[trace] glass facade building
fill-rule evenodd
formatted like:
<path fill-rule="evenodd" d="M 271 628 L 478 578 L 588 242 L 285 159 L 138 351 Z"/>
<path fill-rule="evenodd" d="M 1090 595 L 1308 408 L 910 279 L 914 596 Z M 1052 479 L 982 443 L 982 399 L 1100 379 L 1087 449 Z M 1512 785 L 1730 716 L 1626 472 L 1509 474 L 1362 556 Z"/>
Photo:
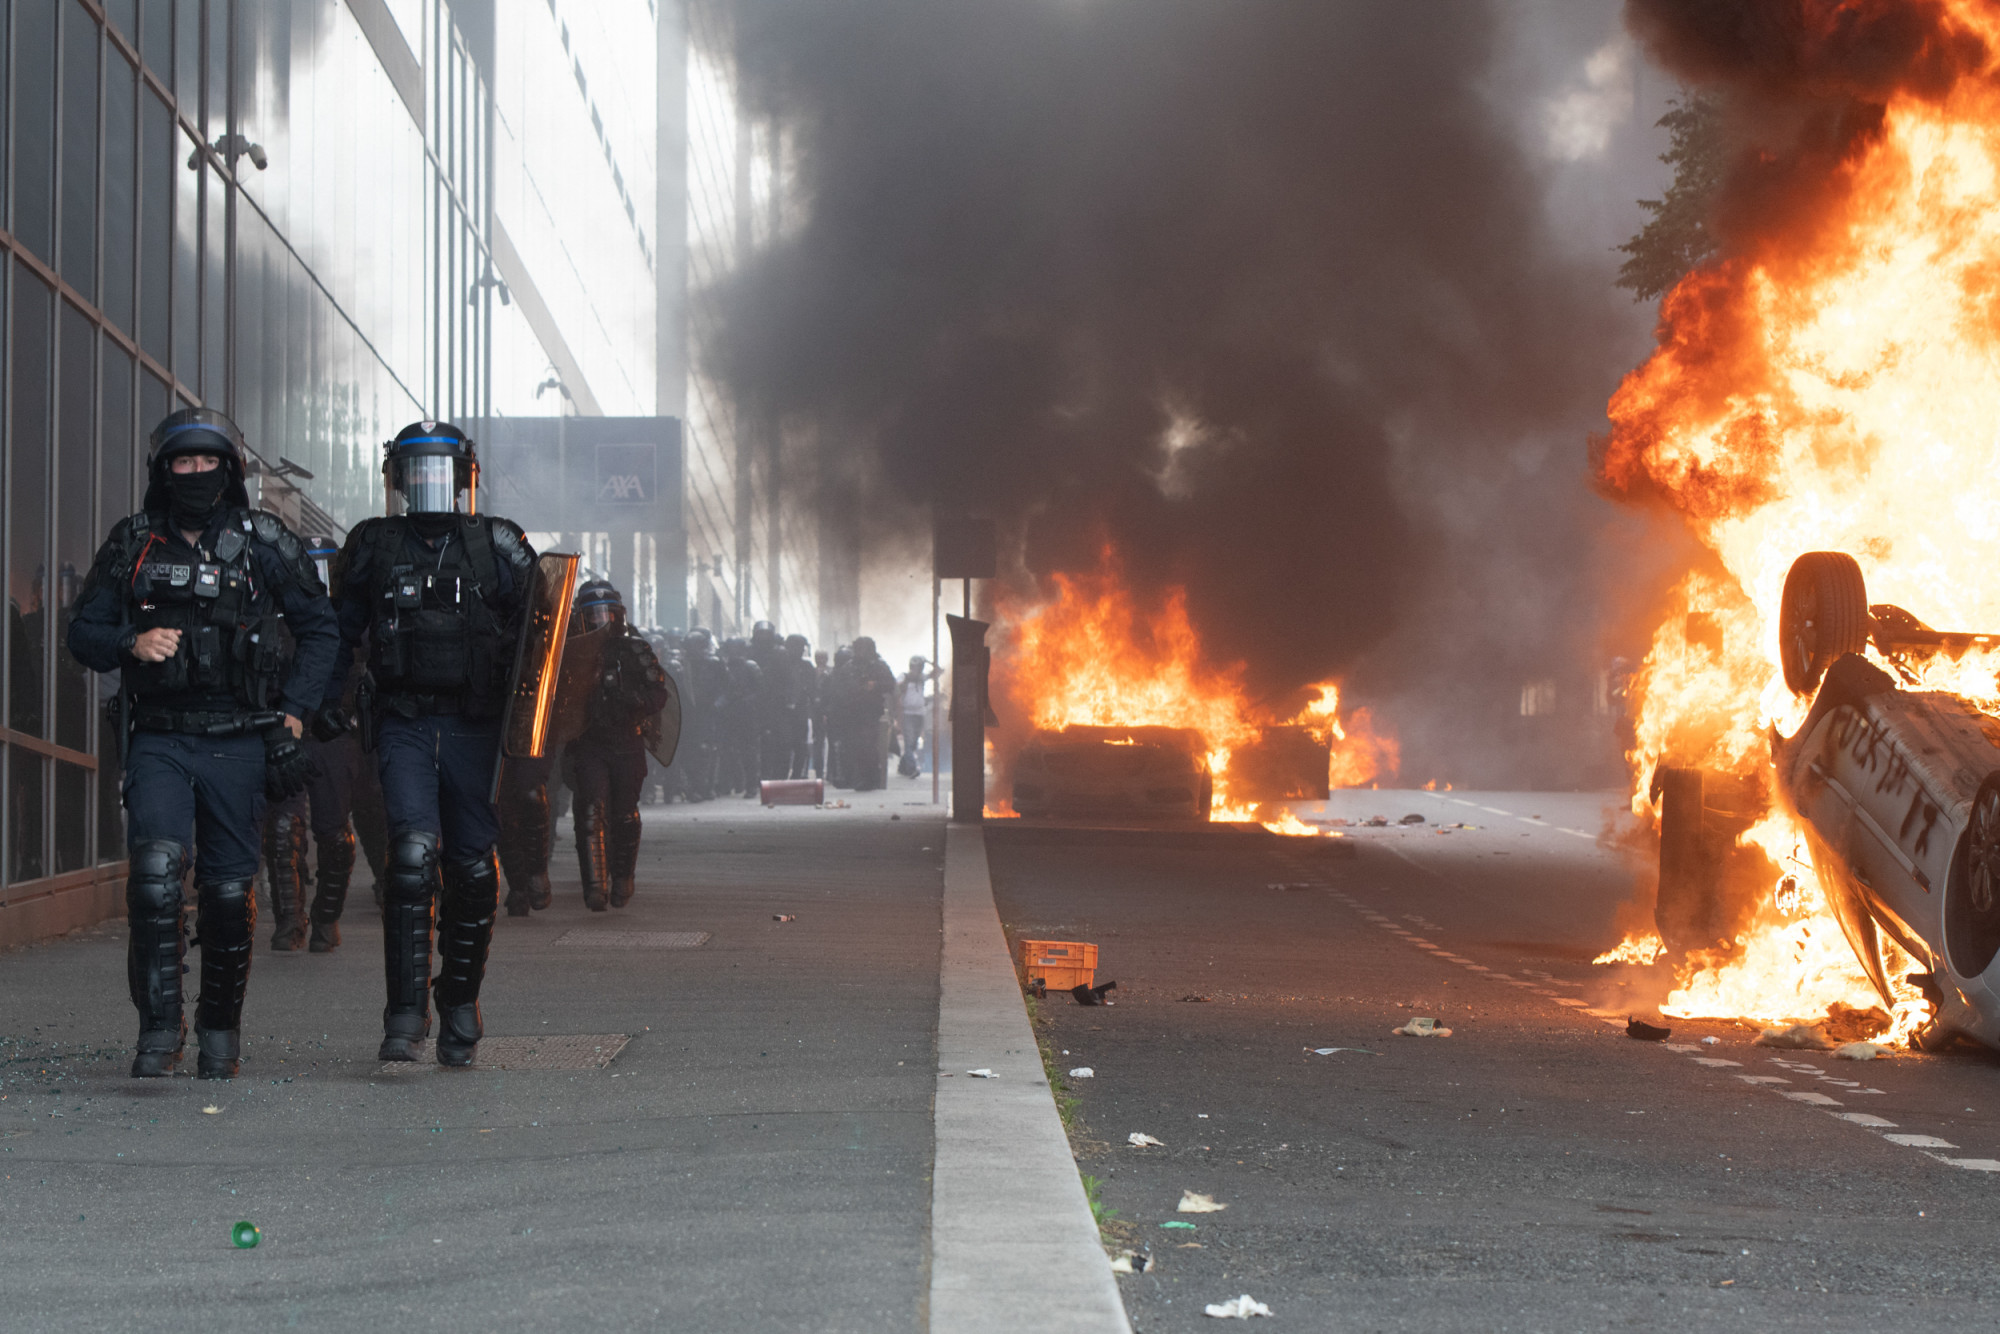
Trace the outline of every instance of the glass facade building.
<path fill-rule="evenodd" d="M 84 671 L 62 648 L 67 616 L 102 534 L 139 504 L 148 430 L 175 406 L 216 406 L 240 422 L 252 449 L 252 496 L 303 530 L 333 537 L 381 507 L 380 443 L 411 419 L 444 416 L 480 429 L 499 415 L 557 411 L 535 388 L 553 377 L 576 412 L 647 417 L 657 410 L 652 65 L 657 15 L 643 0 L 0 0 L 0 551 L 7 591 L 0 769 L 0 942 L 109 915 L 124 858 L 116 744 L 98 706 L 113 684 Z"/>

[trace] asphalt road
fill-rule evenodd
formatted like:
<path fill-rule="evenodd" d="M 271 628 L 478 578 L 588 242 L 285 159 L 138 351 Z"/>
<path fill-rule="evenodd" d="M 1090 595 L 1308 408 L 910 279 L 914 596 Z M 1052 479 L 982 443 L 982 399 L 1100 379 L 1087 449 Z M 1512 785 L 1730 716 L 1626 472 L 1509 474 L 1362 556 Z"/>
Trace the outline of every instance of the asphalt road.
<path fill-rule="evenodd" d="M 1635 872 L 1611 841 L 1617 800 L 1587 795 L 1343 793 L 1317 816 L 1425 815 L 1424 826 L 1349 829 L 1356 856 L 1338 859 L 1298 842 L 989 828 L 995 897 L 1010 936 L 1095 941 L 1116 1006 L 1088 1009 L 1054 997 L 1039 1008 L 1061 1066 L 1095 1070 L 1068 1083 L 1080 1103 L 1079 1160 L 1117 1216 L 1112 1231 L 1152 1267 L 1119 1281 L 1136 1331 L 1213 1329 L 1202 1308 L 1246 1293 L 1271 1307 L 1273 1330 L 1952 1329 L 1992 1325 L 2000 1299 L 2000 1059 L 1972 1048 L 1858 1064 L 1750 1045 L 1753 1031 L 1721 1023 L 1678 1024 L 1667 1045 L 1628 1040 L 1622 1017 L 1645 1008 L 1647 980 L 1589 964 L 1618 933 Z M 1391 1030 L 1421 1014 L 1452 1028 L 1450 1038 L 1392 1037 Z M 1223 1212 L 1179 1212 L 1185 1190 L 1213 1196 Z M 1165 1145 L 1130 1147 L 1134 1131 Z"/>
<path fill-rule="evenodd" d="M 335 955 L 273 955 L 259 943 L 246 1012 L 244 1076 L 230 1083 L 128 1080 L 133 1017 L 125 995 L 123 925 L 0 957 L 0 1328 L 11 1330 L 443 1329 L 908 1330 L 925 1325 L 943 827 L 930 807 L 902 811 L 901 793 L 848 811 L 762 811 L 744 802 L 649 810 L 639 896 L 622 912 L 591 915 L 580 904 L 573 859 L 559 843 L 556 907 L 525 921 L 501 918 L 483 1004 L 488 1037 L 474 1071 L 378 1066 L 381 935 L 360 889 Z M 697 947 L 602 938 L 620 932 L 709 933 Z M 233 1248 L 228 1229 L 242 1219 L 264 1230 L 255 1250 Z"/>

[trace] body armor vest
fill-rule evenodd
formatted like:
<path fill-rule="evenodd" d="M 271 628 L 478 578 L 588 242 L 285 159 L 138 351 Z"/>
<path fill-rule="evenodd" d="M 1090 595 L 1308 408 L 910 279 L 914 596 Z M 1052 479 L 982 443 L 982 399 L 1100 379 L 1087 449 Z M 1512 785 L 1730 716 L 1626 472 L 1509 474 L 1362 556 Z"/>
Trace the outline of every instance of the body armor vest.
<path fill-rule="evenodd" d="M 208 561 L 198 553 L 172 552 L 145 515 L 136 516 L 131 525 L 138 550 L 131 563 L 132 625 L 141 631 L 164 627 L 182 632 L 176 653 L 160 663 L 131 663 L 123 669 L 127 687 L 139 701 L 172 701 L 229 694 L 244 709 L 265 710 L 277 706 L 283 667 L 282 622 L 271 591 L 261 588 L 251 558 L 251 517 L 242 511 L 230 513 Z"/>
<path fill-rule="evenodd" d="M 371 611 L 369 671 L 382 698 L 425 697 L 432 712 L 453 704 L 472 717 L 499 716 L 507 690 L 501 674 L 511 668 L 501 621 L 485 599 L 498 593 L 496 561 L 486 523 L 472 518 L 454 528 L 441 550 L 433 552 L 416 541 L 405 518 L 381 518 L 369 564 Z M 419 550 L 427 559 L 410 559 Z"/>

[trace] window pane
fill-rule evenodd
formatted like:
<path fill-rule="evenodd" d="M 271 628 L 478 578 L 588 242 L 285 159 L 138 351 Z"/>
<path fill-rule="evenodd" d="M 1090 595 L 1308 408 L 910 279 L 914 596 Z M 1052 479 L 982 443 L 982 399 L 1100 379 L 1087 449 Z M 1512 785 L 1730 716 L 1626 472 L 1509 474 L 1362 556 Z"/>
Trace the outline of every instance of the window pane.
<path fill-rule="evenodd" d="M 13 149 L 14 179 L 14 229 L 18 239 L 45 260 L 53 259 L 54 138 L 48 131 L 55 123 L 56 26 L 57 6 L 45 2 L 16 5 L 14 120 L 20 131 Z"/>
<path fill-rule="evenodd" d="M 173 252 L 173 217 L 176 149 L 184 143 L 174 128 L 171 111 L 150 89 L 141 97 L 139 277 L 140 299 L 138 340 L 144 351 L 163 364 L 170 362 L 170 283 Z"/>
<path fill-rule="evenodd" d="M 112 27 L 128 41 L 136 42 L 138 35 L 136 22 L 137 0 L 105 0 L 104 7 L 108 19 Z"/>
<path fill-rule="evenodd" d="M 23 265 L 16 263 L 12 355 L 12 429 L 7 486 L 8 530 L 8 725 L 36 736 L 45 735 L 46 713 L 45 665 L 49 460 L 51 441 L 50 381 L 53 315 L 52 292 Z"/>
<path fill-rule="evenodd" d="M 103 39 L 97 22 L 73 0 L 63 6 L 63 46 L 61 216 L 61 274 L 66 281 L 94 303 L 96 299 L 98 170 L 98 61 Z"/>
<path fill-rule="evenodd" d="M 123 348 L 107 337 L 102 345 L 100 493 L 98 511 L 99 539 L 115 521 L 136 511 L 139 503 L 133 486 L 139 447 L 133 411 L 133 360 Z"/>
<path fill-rule="evenodd" d="M 206 137 L 211 143 L 228 132 L 229 125 L 227 104 L 229 67 L 228 62 L 229 28 L 226 5 L 220 0 L 208 0 L 207 44 L 208 58 L 205 117 L 200 123 L 206 125 Z"/>
<path fill-rule="evenodd" d="M 122 768 L 119 762 L 119 738 L 108 724 L 99 727 L 97 786 L 97 858 L 101 863 L 123 859 L 126 853 L 121 792 Z M 96 677 L 96 695 L 101 705 L 116 692 L 118 681 L 116 673 Z"/>
<path fill-rule="evenodd" d="M 177 159 L 172 168 L 176 183 L 173 307 L 173 375 L 184 384 L 197 387 L 201 381 L 199 364 L 200 314 L 199 264 L 200 250 L 200 186 L 203 172 L 188 168 L 186 161 L 193 148 L 184 134 L 172 135 Z"/>
<path fill-rule="evenodd" d="M 202 47 L 201 0 L 178 0 L 177 11 L 174 78 L 172 85 L 179 111 L 192 122 L 200 124 L 200 80 Z"/>
<path fill-rule="evenodd" d="M 83 768 L 58 761 L 53 766 L 55 778 L 54 822 L 55 826 L 55 850 L 54 873 L 59 874 L 91 865 L 88 828 L 92 772 Z"/>
<path fill-rule="evenodd" d="M 36 879 L 48 874 L 44 846 L 44 775 L 46 763 L 43 757 L 18 747 L 7 747 L 9 754 L 9 780 L 7 827 L 9 851 L 7 877 L 10 884 Z"/>
<path fill-rule="evenodd" d="M 109 320 L 136 337 L 134 318 L 135 171 L 138 163 L 135 125 L 137 74 L 121 56 L 108 51 L 105 59 L 106 79 L 104 155 L 104 210 L 101 306 Z"/>
<path fill-rule="evenodd" d="M 65 632 L 97 543 L 92 496 L 96 476 L 95 361 L 98 333 L 88 317 L 66 301 L 60 307 L 58 386 L 56 525 L 55 627 Z M 57 634 L 54 739 L 61 745 L 82 750 L 89 744 L 89 673 L 70 656 Z"/>
<path fill-rule="evenodd" d="M 205 249 L 203 272 L 203 374 L 201 380 L 203 399 L 219 408 L 228 401 L 226 384 L 227 242 L 226 223 L 230 192 L 223 176 L 211 166 L 200 173 L 204 179 L 204 215 Z"/>
<path fill-rule="evenodd" d="M 147 440 L 153 429 L 172 409 L 171 392 L 165 383 L 149 372 L 140 374 L 140 410 L 135 432 L 140 441 L 138 458 L 142 469 Z M 143 503 L 147 479 L 142 470 L 136 482 L 140 497 L 133 507 L 135 512 Z"/>
<path fill-rule="evenodd" d="M 142 59 L 159 79 L 171 87 L 173 24 L 172 0 L 143 0 L 141 15 L 141 34 L 139 42 Z"/>

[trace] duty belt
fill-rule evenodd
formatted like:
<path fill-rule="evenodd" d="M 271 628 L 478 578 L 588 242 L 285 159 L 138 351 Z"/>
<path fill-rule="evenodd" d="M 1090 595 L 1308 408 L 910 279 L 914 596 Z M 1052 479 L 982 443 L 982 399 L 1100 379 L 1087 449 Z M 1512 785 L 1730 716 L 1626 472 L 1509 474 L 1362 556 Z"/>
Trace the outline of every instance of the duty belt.
<path fill-rule="evenodd" d="M 233 736 L 248 732 L 258 732 L 280 724 L 285 716 L 280 712 L 210 711 L 176 710 L 142 705 L 134 709 L 133 724 L 136 730 L 166 732 L 215 737 Z"/>
<path fill-rule="evenodd" d="M 462 695 L 455 693 L 438 694 L 384 693 L 376 696 L 376 708 L 403 717 L 455 715 L 462 713 L 465 707 Z"/>

